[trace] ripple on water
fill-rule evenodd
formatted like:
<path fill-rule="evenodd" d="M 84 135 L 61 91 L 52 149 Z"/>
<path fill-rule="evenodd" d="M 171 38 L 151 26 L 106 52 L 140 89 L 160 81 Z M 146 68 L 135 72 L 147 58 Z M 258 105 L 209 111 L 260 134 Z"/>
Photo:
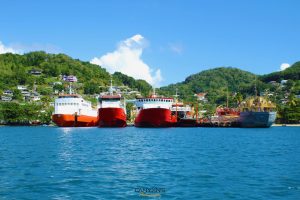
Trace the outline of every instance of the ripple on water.
<path fill-rule="evenodd" d="M 282 127 L 266 129 L 225 129 L 203 128 L 139 129 L 130 127 L 122 129 L 74 128 L 63 129 L 59 128 L 29 127 L 0 127 L 0 162 L 0 195 L 2 199 L 142 199 L 135 190 L 136 187 L 157 187 L 164 188 L 165 192 L 161 194 L 161 199 L 297 199 L 300 195 L 300 147 L 300 137 L 298 128 Z"/>

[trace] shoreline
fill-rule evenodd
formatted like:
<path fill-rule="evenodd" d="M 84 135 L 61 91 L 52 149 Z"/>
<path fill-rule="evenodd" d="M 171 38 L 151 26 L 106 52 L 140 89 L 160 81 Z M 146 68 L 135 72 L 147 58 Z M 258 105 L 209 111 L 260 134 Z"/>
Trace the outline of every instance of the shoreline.
<path fill-rule="evenodd" d="M 300 127 L 300 124 L 273 124 L 272 127 Z"/>
<path fill-rule="evenodd" d="M 12 127 L 16 126 L 31 127 L 43 126 L 46 127 L 53 127 L 57 126 L 53 124 L 45 125 L 47 124 L 39 125 L 20 125 L 22 124 L 18 125 L 17 124 L 11 125 L 9 125 L 1 124 L 0 127 L 10 126 Z M 300 127 L 300 124 L 274 124 L 270 127 Z M 133 123 L 130 123 L 126 126 L 129 127 L 134 127 Z M 226 128 L 228 127 L 223 127 Z M 198 126 L 197 128 L 199 128 Z"/>

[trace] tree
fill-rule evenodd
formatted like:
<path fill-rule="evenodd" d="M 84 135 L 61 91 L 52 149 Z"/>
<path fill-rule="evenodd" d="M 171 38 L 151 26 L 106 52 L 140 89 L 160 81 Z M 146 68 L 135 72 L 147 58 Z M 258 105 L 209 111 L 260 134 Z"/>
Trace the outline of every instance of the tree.
<path fill-rule="evenodd" d="M 19 101 L 23 101 L 24 99 L 20 91 L 21 90 L 16 89 L 14 90 L 13 91 L 13 95 L 12 99 Z"/>

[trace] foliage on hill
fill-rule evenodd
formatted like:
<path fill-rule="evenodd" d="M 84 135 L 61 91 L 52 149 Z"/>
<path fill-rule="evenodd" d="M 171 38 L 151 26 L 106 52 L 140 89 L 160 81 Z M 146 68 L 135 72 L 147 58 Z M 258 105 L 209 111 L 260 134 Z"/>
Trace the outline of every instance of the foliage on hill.
<path fill-rule="evenodd" d="M 260 76 L 238 69 L 229 67 L 224 69 L 224 67 L 207 70 L 187 77 L 185 81 L 160 88 L 159 92 L 167 96 L 170 96 L 175 94 L 177 87 L 179 94 L 179 98 L 187 102 L 196 102 L 196 98 L 194 94 L 201 92 L 207 93 L 206 98 L 207 96 L 208 101 L 207 103 L 201 102 L 202 108 L 207 110 L 209 114 L 213 113 L 216 107 L 217 106 L 221 105 L 225 106 L 227 101 L 227 93 L 228 95 L 229 107 L 236 107 L 244 99 L 248 96 L 252 96 L 255 95 L 255 84 L 258 96 L 261 92 L 270 93 L 269 99 L 273 102 L 277 104 L 278 112 L 278 121 L 284 123 L 299 123 L 300 117 L 299 113 L 300 105 L 300 100 L 295 97 L 300 94 L 300 62 L 298 62 L 281 72 L 276 72 L 266 75 Z M 284 85 L 280 85 L 280 81 L 284 79 L 289 81 Z M 276 84 L 270 84 L 269 81 L 276 81 Z M 281 103 L 285 101 L 287 102 L 285 104 Z"/>
<path fill-rule="evenodd" d="M 177 88 L 181 97 L 185 100 L 191 101 L 194 99 L 193 95 L 197 93 L 203 92 L 207 93 L 208 100 L 212 103 L 218 103 L 216 104 L 224 103 L 226 99 L 227 90 L 232 93 L 233 92 L 246 91 L 251 93 L 254 87 L 255 81 L 255 75 L 249 72 L 246 72 L 239 69 L 230 67 L 226 68 L 222 66 L 221 68 L 217 68 L 203 71 L 199 73 L 190 76 L 186 78 L 184 82 L 168 85 L 170 86 L 160 88 L 160 91 L 165 94 L 175 94 L 176 88 Z M 259 81 L 258 85 L 262 85 L 261 88 L 264 85 Z"/>
<path fill-rule="evenodd" d="M 296 62 L 290 67 L 282 71 L 275 72 L 261 76 L 260 79 L 265 82 L 275 81 L 279 82 L 282 80 L 300 80 L 300 62 Z"/>
<path fill-rule="evenodd" d="M 147 94 L 152 90 L 152 86 L 148 84 L 145 80 L 135 80 L 135 79 L 131 77 L 126 75 L 119 72 L 115 72 L 113 75 L 114 82 L 124 85 L 125 85 L 133 89 L 140 91 L 145 95 L 149 95 Z"/>
<path fill-rule="evenodd" d="M 0 124 L 17 125 L 27 125 L 34 121 L 38 121 L 43 124 L 49 124 L 51 120 L 52 109 L 50 108 L 45 110 L 45 106 L 41 104 L 37 104 L 31 103 L 21 104 L 14 102 L 0 102 Z"/>
<path fill-rule="evenodd" d="M 105 86 L 109 85 L 110 79 L 110 74 L 104 69 L 96 65 L 76 59 L 74 59 L 64 54 L 49 54 L 42 51 L 33 52 L 22 55 L 8 53 L 0 55 L 0 90 L 14 87 L 19 84 L 26 85 L 33 85 L 34 81 L 39 85 L 44 85 L 52 81 L 59 80 L 59 75 L 75 75 L 81 83 L 84 83 L 84 87 L 83 91 L 87 94 L 99 93 L 99 86 Z M 117 73 L 114 77 L 118 83 L 126 85 L 130 87 L 133 86 L 142 90 L 141 92 L 145 92 L 150 86 L 146 81 L 136 80 L 120 73 Z M 38 77 L 27 73 L 32 69 L 42 70 L 42 75 Z"/>

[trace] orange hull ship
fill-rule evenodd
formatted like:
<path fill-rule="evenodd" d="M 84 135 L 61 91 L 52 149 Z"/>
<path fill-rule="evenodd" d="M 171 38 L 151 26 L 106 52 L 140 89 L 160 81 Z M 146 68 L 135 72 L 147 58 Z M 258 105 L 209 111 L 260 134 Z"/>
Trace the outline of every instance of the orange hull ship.
<path fill-rule="evenodd" d="M 66 114 L 55 114 L 53 115 L 52 116 L 52 120 L 57 126 L 64 127 L 86 127 L 97 126 L 98 122 L 98 118 L 97 117 L 81 115 L 81 116 Z"/>
<path fill-rule="evenodd" d="M 84 127 L 97 126 L 98 122 L 98 117 L 97 110 L 92 108 L 92 106 L 90 102 L 84 100 L 80 95 L 74 94 L 73 95 L 70 91 L 70 94 L 62 94 L 55 100 L 54 111 L 53 115 L 52 116 L 52 120 L 57 126 L 64 127 Z"/>
<path fill-rule="evenodd" d="M 126 119 L 126 115 L 123 108 L 100 108 L 99 111 L 99 127 L 125 127 L 127 126 Z"/>
<path fill-rule="evenodd" d="M 138 127 L 173 127 L 176 122 L 176 117 L 174 116 L 172 116 L 171 111 L 170 109 L 162 108 L 147 108 L 149 109 L 145 109 L 141 110 L 135 120 L 135 126 Z"/>

